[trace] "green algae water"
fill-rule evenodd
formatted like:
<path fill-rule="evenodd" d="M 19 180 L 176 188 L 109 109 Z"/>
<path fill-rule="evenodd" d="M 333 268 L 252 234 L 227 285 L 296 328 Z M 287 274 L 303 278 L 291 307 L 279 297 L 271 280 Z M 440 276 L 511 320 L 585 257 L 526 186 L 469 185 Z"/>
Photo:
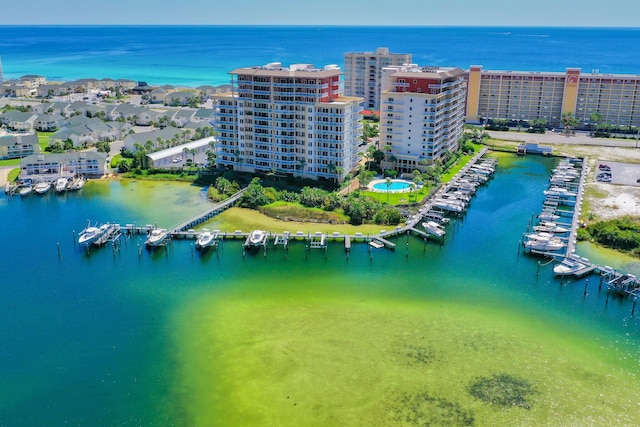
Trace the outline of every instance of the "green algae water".
<path fill-rule="evenodd" d="M 180 426 L 277 425 L 488 425 L 617 425 L 636 425 L 640 418 L 639 343 L 637 314 L 632 316 L 633 301 L 606 295 L 596 277 L 560 282 L 554 279 L 548 261 L 521 254 L 519 242 L 533 212 L 539 211 L 554 159 L 501 155 L 497 175 L 476 195 L 466 216 L 451 223 L 443 246 L 408 236 L 396 237 L 396 251 L 355 244 L 348 259 L 340 242 L 331 242 L 327 251 L 305 251 L 302 240 L 264 253 L 243 256 L 240 241 L 225 241 L 218 251 L 195 252 L 192 240 L 178 241 L 156 251 L 139 250 L 143 236 L 122 240 L 119 250 L 106 246 L 86 253 L 74 245 L 73 234 L 91 221 L 148 224 L 170 227 L 206 207 L 203 190 L 190 185 L 123 181 L 90 182 L 81 193 L 0 200 L 2 222 L 0 340 L 0 425 L 176 425 Z"/>

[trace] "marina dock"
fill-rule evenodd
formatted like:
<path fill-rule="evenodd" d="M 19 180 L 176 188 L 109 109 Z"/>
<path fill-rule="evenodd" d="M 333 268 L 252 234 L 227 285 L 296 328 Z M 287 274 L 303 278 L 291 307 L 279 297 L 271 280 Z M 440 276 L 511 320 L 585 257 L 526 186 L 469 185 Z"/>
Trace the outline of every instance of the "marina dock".
<path fill-rule="evenodd" d="M 584 186 L 586 181 L 588 158 L 586 157 L 579 161 L 580 165 L 579 174 L 575 168 L 578 163 L 578 159 L 566 159 L 560 162 L 553 175 L 550 179 L 550 188 L 545 191 L 547 195 L 538 218 L 549 219 L 569 232 L 560 233 L 551 238 L 564 246 L 556 250 L 546 249 L 533 249 L 533 244 L 528 251 L 533 254 L 551 258 L 550 262 L 557 261 L 553 272 L 558 276 L 570 276 L 581 277 L 595 273 L 600 274 L 601 285 L 606 285 L 607 291 L 636 298 L 640 295 L 640 279 L 630 274 L 621 273 L 607 266 L 602 266 L 592 263 L 587 259 L 576 255 L 576 249 L 578 229 L 581 225 L 579 220 L 584 194 Z M 526 246 L 527 238 L 531 235 L 526 233 L 522 243 Z M 531 233 L 533 217 L 526 232 Z M 570 218 L 569 222 L 561 222 L 566 218 Z M 565 238 L 562 234 L 569 234 Z"/>
<path fill-rule="evenodd" d="M 408 218 L 404 225 L 398 226 L 391 230 L 382 230 L 377 234 L 365 235 L 361 233 L 345 234 L 337 232 L 329 233 L 318 231 L 313 233 L 298 231 L 294 233 L 286 231 L 280 233 L 265 231 L 264 239 L 259 243 L 264 252 L 271 242 L 274 247 L 282 246 L 286 249 L 291 241 L 301 240 L 305 242 L 307 249 L 327 249 L 330 240 L 344 242 L 345 251 L 349 254 L 353 242 L 364 242 L 375 248 L 386 248 L 394 251 L 396 244 L 391 239 L 398 236 L 411 234 L 425 241 L 433 237 L 418 227 L 423 220 L 437 221 L 442 224 L 448 223 L 448 215 L 457 216 L 463 214 L 477 187 L 488 181 L 493 173 L 497 162 L 495 159 L 483 158 L 488 150 L 485 146 L 457 173 L 451 181 L 441 186 L 423 202 L 417 213 Z M 177 224 L 168 230 L 169 239 L 197 239 L 201 233 L 193 229 L 237 203 L 246 189 L 242 189 L 230 197 Z M 158 226 L 150 224 L 141 225 L 135 224 L 113 224 L 111 231 L 105 237 L 94 244 L 99 245 L 119 239 L 121 235 L 129 236 L 151 233 Z M 243 248 L 256 247 L 250 240 L 253 230 L 242 230 L 226 231 L 216 230 L 216 248 L 218 241 L 237 239 L 244 240 Z M 444 206 L 440 209 L 435 205 Z"/>

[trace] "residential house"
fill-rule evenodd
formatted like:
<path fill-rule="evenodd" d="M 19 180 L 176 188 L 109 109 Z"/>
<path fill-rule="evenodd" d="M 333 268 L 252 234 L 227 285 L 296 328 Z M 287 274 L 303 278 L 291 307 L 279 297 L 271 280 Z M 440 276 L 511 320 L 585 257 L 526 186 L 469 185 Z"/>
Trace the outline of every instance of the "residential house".
<path fill-rule="evenodd" d="M 186 106 L 190 104 L 195 99 L 199 104 L 200 100 L 200 96 L 196 93 L 192 91 L 188 91 L 182 90 L 168 93 L 165 97 L 164 101 L 165 105 L 178 106 Z"/>
<path fill-rule="evenodd" d="M 124 139 L 124 148 L 133 152 L 136 152 L 138 146 L 142 146 L 149 152 L 157 151 L 168 147 L 175 146 L 181 143 L 186 143 L 193 134 L 189 131 L 184 131 L 174 127 L 169 126 L 162 129 L 157 129 L 152 131 L 135 133 L 127 135 Z"/>
<path fill-rule="evenodd" d="M 24 132 L 28 132 L 33 130 L 35 121 L 37 117 L 37 114 L 32 112 L 23 112 L 15 110 L 11 110 L 4 113 L 0 114 L 0 122 L 6 126 L 8 130 L 9 129 L 13 131 Z"/>
<path fill-rule="evenodd" d="M 82 152 L 76 152 L 57 154 L 33 154 L 22 159 L 20 178 L 24 179 L 45 178 L 49 179 L 61 173 L 84 175 L 90 177 L 101 177 L 105 174 L 107 156 L 103 153 L 92 151 L 84 151 Z"/>
<path fill-rule="evenodd" d="M 168 94 L 169 93 L 167 88 L 165 87 L 157 87 L 152 90 L 149 94 L 150 102 L 154 104 L 165 104 L 165 101 Z"/>
<path fill-rule="evenodd" d="M 7 134 L 0 137 L 0 159 L 5 159 L 20 158 L 40 152 L 40 147 L 38 143 L 38 136 L 34 133 L 13 133 L 11 134 Z"/>
<path fill-rule="evenodd" d="M 58 114 L 39 114 L 36 119 L 34 125 L 35 130 L 39 131 L 48 132 L 52 132 L 58 130 L 64 123 L 65 118 Z"/>
<path fill-rule="evenodd" d="M 46 77 L 37 75 L 25 75 L 20 78 L 20 81 L 26 86 L 30 88 L 34 88 L 34 89 L 42 85 L 46 84 Z"/>

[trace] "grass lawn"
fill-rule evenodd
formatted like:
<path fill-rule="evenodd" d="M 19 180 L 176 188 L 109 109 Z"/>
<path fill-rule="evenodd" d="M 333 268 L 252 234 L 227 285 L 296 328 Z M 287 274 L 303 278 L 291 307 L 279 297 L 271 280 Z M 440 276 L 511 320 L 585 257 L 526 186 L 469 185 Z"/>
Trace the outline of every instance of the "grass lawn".
<path fill-rule="evenodd" d="M 50 146 L 49 145 L 49 141 L 50 137 L 55 133 L 53 132 L 37 132 L 38 141 L 40 148 L 41 152 L 45 152 L 46 147 Z"/>
<path fill-rule="evenodd" d="M 306 233 L 324 232 L 331 233 L 335 232 L 353 234 L 359 232 L 366 236 L 368 234 L 376 234 L 385 229 L 390 230 L 394 226 L 368 225 L 355 226 L 346 224 L 342 225 L 321 223 L 301 222 L 285 221 L 272 218 L 257 211 L 244 208 L 234 207 L 229 209 L 207 222 L 202 224 L 199 228 L 205 227 L 206 228 L 232 232 L 236 230 L 241 230 L 246 232 L 256 229 L 262 229 L 268 231 L 280 233 L 284 231 L 289 231 L 293 234 L 299 231 Z"/>
<path fill-rule="evenodd" d="M 14 182 L 18 177 L 20 173 L 20 168 L 15 168 L 17 169 L 12 169 L 9 173 L 7 177 L 7 181 L 10 182 Z"/>
<path fill-rule="evenodd" d="M 419 190 L 412 193 L 407 192 L 403 193 L 388 193 L 384 192 L 362 191 L 363 194 L 379 202 L 391 205 L 399 205 L 413 203 L 419 203 L 428 193 L 432 186 L 424 186 Z"/>
<path fill-rule="evenodd" d="M 0 160 L 0 166 L 18 166 L 20 163 L 20 159 L 18 158 L 16 159 L 14 159 Z"/>

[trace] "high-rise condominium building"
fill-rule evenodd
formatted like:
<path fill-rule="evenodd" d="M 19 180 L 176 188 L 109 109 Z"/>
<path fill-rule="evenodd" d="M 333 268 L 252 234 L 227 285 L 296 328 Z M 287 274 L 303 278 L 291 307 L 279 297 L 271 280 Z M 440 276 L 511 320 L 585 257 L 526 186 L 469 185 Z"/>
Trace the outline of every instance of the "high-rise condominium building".
<path fill-rule="evenodd" d="M 411 172 L 416 169 L 422 170 L 444 156 L 447 151 L 456 151 L 463 131 L 465 106 L 466 84 L 463 69 L 447 67 L 420 67 L 414 64 L 383 68 L 380 120 L 380 148 L 388 154 L 383 166 L 403 172 Z"/>
<path fill-rule="evenodd" d="M 340 85 L 341 69 L 335 65 L 316 68 L 309 64 L 296 64 L 286 67 L 277 62 L 263 66 L 241 68 L 230 71 L 232 92 L 215 96 L 217 111 L 214 125 L 217 135 L 216 158 L 219 165 L 241 171 L 254 172 L 276 172 L 311 178 L 341 179 L 357 165 L 357 147 L 362 134 L 362 127 L 359 122 L 363 99 L 344 96 Z"/>
<path fill-rule="evenodd" d="M 558 127 L 562 123 L 562 113 L 573 113 L 583 129 L 591 128 L 591 115 L 597 112 L 602 118 L 602 122 L 622 126 L 633 126 L 640 127 L 640 75 L 602 74 L 596 71 L 584 75 L 579 68 L 567 68 L 565 72 L 505 71 L 483 70 L 481 66 L 471 66 L 468 74 L 467 121 L 475 123 L 479 119 L 497 118 L 516 121 L 545 119 L 549 126 Z"/>
<path fill-rule="evenodd" d="M 384 67 L 408 64 L 412 62 L 412 54 L 405 54 L 389 53 L 389 49 L 380 47 L 374 52 L 350 53 L 346 53 L 344 57 L 344 65 L 345 69 L 344 82 L 345 95 L 364 98 L 364 108 L 374 110 L 379 110 L 380 106 L 381 80 L 382 70 Z"/>

